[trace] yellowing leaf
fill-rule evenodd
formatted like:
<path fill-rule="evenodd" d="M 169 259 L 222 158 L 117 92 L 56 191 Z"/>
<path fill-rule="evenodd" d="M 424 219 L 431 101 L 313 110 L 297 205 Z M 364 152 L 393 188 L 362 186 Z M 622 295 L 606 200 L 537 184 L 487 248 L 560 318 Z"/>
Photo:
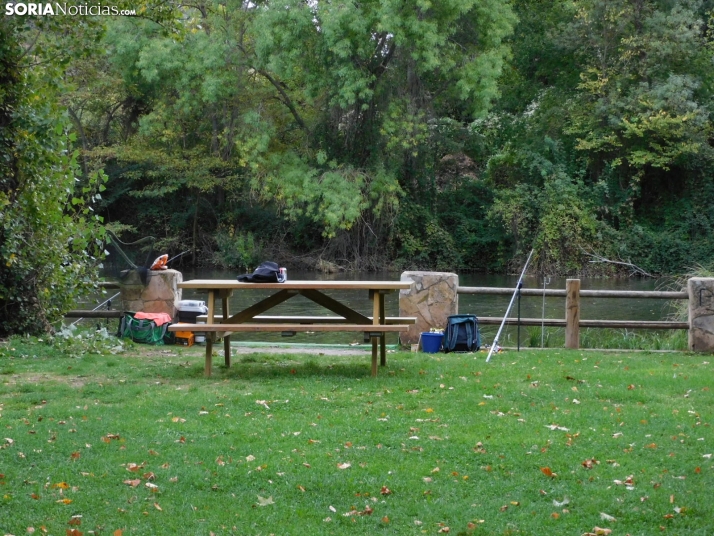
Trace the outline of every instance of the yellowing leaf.
<path fill-rule="evenodd" d="M 608 528 L 602 528 L 595 526 L 592 530 L 593 533 L 597 536 L 609 536 L 612 532 L 612 530 Z"/>
<path fill-rule="evenodd" d="M 63 504 L 67 505 L 72 503 L 73 502 L 71 499 L 66 498 L 62 499 L 55 502 Z"/>
<path fill-rule="evenodd" d="M 52 485 L 53 488 L 64 489 L 68 489 L 69 487 L 69 485 L 65 482 L 60 482 Z"/>
<path fill-rule="evenodd" d="M 258 505 L 262 507 L 270 505 L 275 504 L 273 499 L 271 495 L 267 498 L 262 497 L 258 495 L 257 497 L 258 501 Z"/>

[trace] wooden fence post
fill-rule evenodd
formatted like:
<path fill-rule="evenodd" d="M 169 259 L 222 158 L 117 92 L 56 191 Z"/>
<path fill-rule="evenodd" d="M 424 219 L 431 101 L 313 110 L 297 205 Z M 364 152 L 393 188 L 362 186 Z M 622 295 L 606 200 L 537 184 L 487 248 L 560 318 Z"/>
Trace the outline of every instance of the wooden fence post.
<path fill-rule="evenodd" d="M 580 279 L 566 279 L 566 317 L 565 340 L 565 347 L 573 349 L 579 348 L 579 333 L 580 311 Z"/>

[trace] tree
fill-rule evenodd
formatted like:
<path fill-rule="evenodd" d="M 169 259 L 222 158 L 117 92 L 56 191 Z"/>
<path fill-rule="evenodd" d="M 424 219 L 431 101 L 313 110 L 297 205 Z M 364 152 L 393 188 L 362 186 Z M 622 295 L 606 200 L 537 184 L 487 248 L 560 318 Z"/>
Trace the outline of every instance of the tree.
<path fill-rule="evenodd" d="M 71 150 L 70 123 L 58 105 L 58 90 L 66 57 L 58 53 L 72 54 L 73 48 L 57 41 L 52 33 L 57 23 L 36 21 L 25 23 L 21 17 L 4 17 L 0 22 L 0 162 L 0 336 L 16 333 L 37 333 L 50 330 L 63 313 L 74 305 L 76 298 L 93 287 L 103 246 L 103 229 L 91 206 L 98 198 L 104 178 L 101 173 L 92 173 L 82 180 L 76 152 Z"/>

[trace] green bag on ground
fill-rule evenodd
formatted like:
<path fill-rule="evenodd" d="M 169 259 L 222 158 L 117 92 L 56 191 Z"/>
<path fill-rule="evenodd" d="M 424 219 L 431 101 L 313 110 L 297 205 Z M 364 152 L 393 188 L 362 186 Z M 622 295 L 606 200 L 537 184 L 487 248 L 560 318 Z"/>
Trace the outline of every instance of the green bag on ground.
<path fill-rule="evenodd" d="M 175 333 L 167 331 L 170 323 L 165 323 L 158 327 L 153 320 L 143 319 L 136 319 L 133 313 L 125 313 L 120 324 L 118 336 L 121 338 L 129 338 L 134 342 L 154 345 L 175 344 Z"/>

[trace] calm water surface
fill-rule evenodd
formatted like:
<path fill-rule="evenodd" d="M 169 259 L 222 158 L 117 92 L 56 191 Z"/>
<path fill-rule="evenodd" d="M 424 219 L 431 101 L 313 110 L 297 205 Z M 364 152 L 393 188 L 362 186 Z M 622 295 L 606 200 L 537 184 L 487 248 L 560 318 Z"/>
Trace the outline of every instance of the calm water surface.
<path fill-rule="evenodd" d="M 667 319 L 673 312 L 669 301 L 649 299 L 581 298 L 581 319 L 639 320 L 654 320 Z M 310 343 L 363 343 L 360 333 L 330 333 L 298 334 L 294 337 L 282 338 L 279 334 L 259 333 L 255 334 L 235 334 L 232 339 L 275 342 Z M 459 312 L 474 314 L 478 316 L 504 316 L 511 296 L 486 296 L 463 294 L 459 296 Z M 543 308 L 545 318 L 565 318 L 565 298 L 521 297 L 521 317 L 542 318 Z M 589 290 L 601 289 L 620 290 L 655 290 L 661 287 L 661 282 L 653 279 L 615 279 L 581 278 L 581 288 Z M 288 269 L 288 278 L 295 280 L 399 280 L 400 273 L 352 273 L 326 274 L 310 272 L 298 272 Z M 272 309 L 269 314 L 282 315 L 312 315 L 333 314 L 303 296 L 296 296 Z M 459 285 L 464 286 L 475 286 L 515 288 L 518 276 L 468 274 L 459 276 Z M 332 295 L 360 312 L 371 314 L 371 303 L 365 291 L 327 291 Z M 234 292 L 229 305 L 233 312 L 254 304 L 269 295 L 270 291 L 261 290 Z M 184 280 L 195 279 L 234 279 L 238 274 L 234 271 L 200 270 L 195 272 L 184 271 Z M 398 292 L 386 296 L 386 311 L 388 316 L 397 316 L 399 312 Z M 544 281 L 539 277 L 525 277 L 523 287 L 542 289 Z M 204 300 L 208 297 L 205 292 L 189 290 L 183 292 L 183 299 L 195 299 Z M 551 278 L 546 289 L 564 289 L 566 278 Z M 397 334 L 389 334 L 387 343 L 397 343 Z M 516 316 L 518 304 L 514 303 L 510 316 Z M 496 329 L 481 328 L 487 335 Z M 515 333 L 515 328 L 508 328 L 509 332 Z"/>

